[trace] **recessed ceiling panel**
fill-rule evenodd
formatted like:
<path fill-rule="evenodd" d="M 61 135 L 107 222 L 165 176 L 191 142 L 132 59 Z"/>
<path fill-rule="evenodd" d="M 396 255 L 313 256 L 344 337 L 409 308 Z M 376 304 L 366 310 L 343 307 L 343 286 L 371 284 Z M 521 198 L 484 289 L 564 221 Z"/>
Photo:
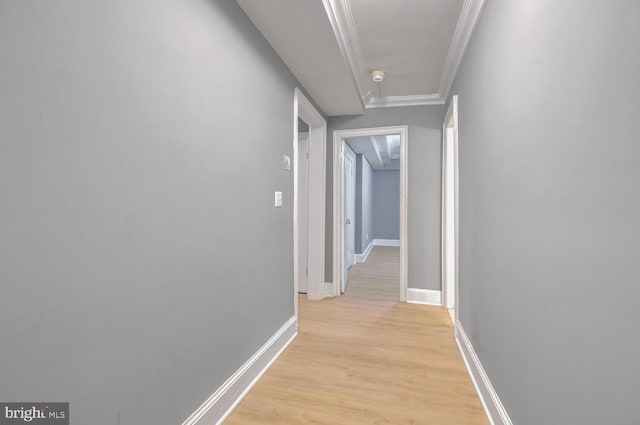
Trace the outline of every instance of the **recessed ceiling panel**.
<path fill-rule="evenodd" d="M 370 83 L 373 94 L 378 97 L 394 96 L 424 95 L 437 93 L 450 44 L 462 9 L 463 0 L 397 0 L 389 1 L 349 0 L 354 21 L 357 31 L 365 67 L 364 72 L 368 73 L 375 69 L 383 69 L 387 75 L 382 84 Z"/>
<path fill-rule="evenodd" d="M 322 110 L 329 116 L 363 114 L 365 108 L 425 104 L 443 104 L 465 48 L 485 0 L 236 0 Z M 370 79 L 370 72 L 381 68 L 386 74 L 383 82 L 377 84 Z"/>

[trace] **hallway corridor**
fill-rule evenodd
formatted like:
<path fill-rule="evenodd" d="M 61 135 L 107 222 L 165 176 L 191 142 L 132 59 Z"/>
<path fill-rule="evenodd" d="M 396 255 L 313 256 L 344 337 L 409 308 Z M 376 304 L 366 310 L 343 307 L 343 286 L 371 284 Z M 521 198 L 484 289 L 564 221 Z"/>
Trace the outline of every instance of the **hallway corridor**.
<path fill-rule="evenodd" d="M 449 314 L 442 308 L 395 302 L 398 290 L 399 248 L 375 247 L 367 261 L 352 267 L 349 285 L 345 296 L 320 302 L 310 302 L 300 296 L 300 323 L 298 336 L 266 373 L 226 422 L 227 425 L 270 424 L 324 424 L 329 425 L 384 424 L 483 425 L 488 423 L 455 342 Z"/>

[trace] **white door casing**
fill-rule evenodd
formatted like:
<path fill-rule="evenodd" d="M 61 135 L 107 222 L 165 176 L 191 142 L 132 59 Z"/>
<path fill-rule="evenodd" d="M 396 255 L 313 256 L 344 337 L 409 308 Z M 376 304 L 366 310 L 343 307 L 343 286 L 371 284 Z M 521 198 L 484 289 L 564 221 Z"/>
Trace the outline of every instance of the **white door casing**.
<path fill-rule="evenodd" d="M 442 254 L 442 279 L 443 303 L 445 307 L 454 311 L 454 321 L 458 320 L 459 293 L 458 288 L 458 255 L 459 225 L 458 221 L 459 211 L 458 195 L 459 190 L 458 171 L 458 96 L 453 96 L 448 109 L 443 125 L 442 164 Z"/>
<path fill-rule="evenodd" d="M 324 269 L 325 265 L 325 197 L 326 175 L 326 121 L 306 96 L 296 87 L 294 91 L 293 114 L 293 153 L 292 158 L 294 159 L 293 176 L 294 193 L 293 200 L 293 275 L 294 287 L 293 291 L 294 313 L 298 317 L 299 245 L 299 212 L 297 207 L 299 202 L 298 174 L 299 170 L 298 151 L 298 119 L 302 120 L 309 125 L 308 147 L 309 151 L 308 170 L 308 188 L 307 265 L 308 272 L 307 285 L 307 298 L 311 300 L 319 300 L 325 297 Z"/>
<path fill-rule="evenodd" d="M 344 162 L 343 147 L 346 143 L 344 139 L 357 137 L 400 134 L 400 269 L 399 300 L 405 303 L 407 298 L 408 264 L 407 212 L 408 194 L 408 126 L 383 127 L 333 131 L 333 267 L 332 271 L 333 283 L 333 292 L 335 296 L 340 296 L 345 266 L 344 243 L 345 233 L 343 224 L 345 219 L 344 202 Z"/>
<path fill-rule="evenodd" d="M 355 166 L 355 162 L 356 158 L 355 154 L 349 147 L 345 145 L 344 154 L 344 210 L 345 214 L 344 221 L 345 248 L 344 273 L 341 286 L 341 292 L 345 293 L 348 276 L 348 270 L 355 262 L 355 227 L 356 223 L 355 214 L 355 193 L 356 189 Z"/>
<path fill-rule="evenodd" d="M 298 161 L 298 200 L 297 204 L 298 216 L 298 253 L 298 293 L 307 293 L 308 271 L 308 152 L 309 142 L 308 133 L 299 133 L 298 144 L 299 148 L 297 157 Z"/>

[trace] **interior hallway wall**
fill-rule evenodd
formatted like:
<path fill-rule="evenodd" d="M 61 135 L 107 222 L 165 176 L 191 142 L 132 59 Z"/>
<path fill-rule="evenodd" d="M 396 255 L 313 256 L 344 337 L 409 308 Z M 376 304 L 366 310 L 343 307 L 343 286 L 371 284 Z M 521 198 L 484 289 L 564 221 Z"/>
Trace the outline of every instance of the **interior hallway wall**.
<path fill-rule="evenodd" d="M 630 425 L 639 423 L 640 369 L 637 362 L 640 349 L 640 289 L 638 261 L 640 250 L 640 96 L 639 1 L 489 0 L 486 5 L 451 94 L 459 94 L 460 222 L 460 276 L 461 320 L 493 384 L 515 425 L 563 424 L 598 425 L 607 424 Z"/>
<path fill-rule="evenodd" d="M 396 170 L 375 170 L 373 173 L 373 203 L 372 207 L 373 219 L 373 231 L 374 239 L 379 239 L 400 240 L 400 172 Z"/>
<path fill-rule="evenodd" d="M 408 187 L 409 193 L 408 216 L 408 286 L 414 288 L 440 290 L 440 257 L 441 173 L 441 135 L 445 109 L 442 105 L 370 109 L 362 116 L 348 116 L 330 117 L 328 121 L 327 150 L 325 277 L 326 282 L 332 282 L 333 256 L 333 133 L 336 130 L 408 125 L 409 129 L 408 152 Z"/>
<path fill-rule="evenodd" d="M 0 268 L 0 401 L 69 400 L 73 423 L 100 425 L 180 424 L 293 315 L 292 173 L 282 170 L 282 154 L 292 155 L 294 77 L 233 0 L 40 1 L 36 0 L 5 0 L 0 3 Z M 273 208 L 274 190 L 283 191 L 284 208 Z"/>
<path fill-rule="evenodd" d="M 355 237 L 356 253 L 361 255 L 373 239 L 373 214 L 372 210 L 373 196 L 373 171 L 365 156 L 357 153 L 356 168 L 356 233 Z"/>

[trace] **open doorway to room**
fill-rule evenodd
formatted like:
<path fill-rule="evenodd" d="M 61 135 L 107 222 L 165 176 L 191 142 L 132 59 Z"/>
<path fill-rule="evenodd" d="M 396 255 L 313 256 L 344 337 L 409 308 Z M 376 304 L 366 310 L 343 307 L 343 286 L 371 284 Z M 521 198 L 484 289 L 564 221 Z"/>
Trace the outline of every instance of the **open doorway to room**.
<path fill-rule="evenodd" d="M 371 296 L 387 298 L 394 301 L 406 301 L 407 275 L 407 237 L 406 233 L 407 189 L 406 145 L 408 131 L 406 126 L 334 131 L 334 290 L 337 295 L 371 289 L 359 287 L 366 281 L 370 286 L 372 277 L 376 277 L 376 290 L 370 291 Z"/>
<path fill-rule="evenodd" d="M 309 210 L 309 126 L 300 117 L 298 120 L 298 151 L 296 159 L 297 163 L 297 173 L 298 195 L 296 205 L 298 221 L 297 220 L 298 236 L 298 293 L 307 294 L 308 290 L 308 256 Z"/>
<path fill-rule="evenodd" d="M 293 244 L 294 306 L 296 318 L 298 314 L 298 292 L 304 292 L 309 300 L 319 300 L 325 297 L 324 269 L 325 257 L 325 197 L 326 163 L 326 121 L 304 94 L 297 87 L 294 91 L 293 180 Z"/>

